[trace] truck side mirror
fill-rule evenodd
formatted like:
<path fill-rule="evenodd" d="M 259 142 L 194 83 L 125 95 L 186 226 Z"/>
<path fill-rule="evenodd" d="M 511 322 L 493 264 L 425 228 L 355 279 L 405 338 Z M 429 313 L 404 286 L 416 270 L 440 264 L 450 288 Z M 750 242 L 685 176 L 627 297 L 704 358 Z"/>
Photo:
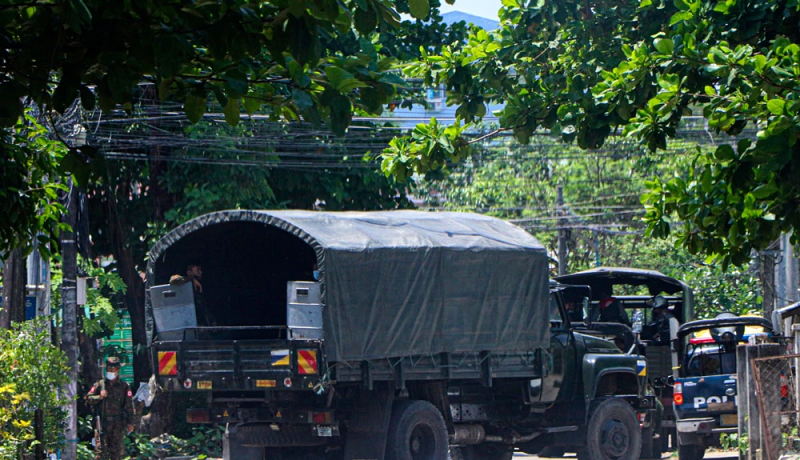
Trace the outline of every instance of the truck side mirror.
<path fill-rule="evenodd" d="M 582 302 L 582 310 L 583 314 L 584 322 L 587 326 L 590 326 L 592 322 L 590 306 L 590 301 L 588 297 L 583 297 Z"/>
<path fill-rule="evenodd" d="M 670 375 L 666 377 L 666 384 L 670 386 L 674 386 L 675 382 L 674 376 Z"/>

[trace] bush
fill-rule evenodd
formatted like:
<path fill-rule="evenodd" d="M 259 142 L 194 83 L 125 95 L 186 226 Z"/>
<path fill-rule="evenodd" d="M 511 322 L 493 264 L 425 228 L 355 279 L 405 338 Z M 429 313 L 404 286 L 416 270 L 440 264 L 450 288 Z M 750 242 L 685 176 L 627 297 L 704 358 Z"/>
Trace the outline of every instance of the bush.
<path fill-rule="evenodd" d="M 66 415 L 62 408 L 66 401 L 58 390 L 67 383 L 67 359 L 60 349 L 51 344 L 48 329 L 50 318 L 41 317 L 34 320 L 13 324 L 12 329 L 0 330 L 0 395 L 0 459 L 17 459 L 20 452 L 30 450 L 34 436 L 34 410 L 41 409 L 44 414 L 44 446 L 46 450 L 56 450 Z"/>

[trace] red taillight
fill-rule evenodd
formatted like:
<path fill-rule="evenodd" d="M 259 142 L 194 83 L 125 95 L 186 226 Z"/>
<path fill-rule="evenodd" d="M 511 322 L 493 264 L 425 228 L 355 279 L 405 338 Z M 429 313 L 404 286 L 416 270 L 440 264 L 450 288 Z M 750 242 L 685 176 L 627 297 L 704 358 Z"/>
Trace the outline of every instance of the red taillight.
<path fill-rule="evenodd" d="M 187 409 L 187 423 L 210 423 L 210 410 L 206 409 Z"/>
<path fill-rule="evenodd" d="M 780 379 L 780 385 L 781 397 L 784 398 L 788 398 L 789 396 L 789 391 L 788 380 L 785 375 L 781 372 Z"/>
<path fill-rule="evenodd" d="M 675 405 L 682 405 L 684 402 L 684 400 L 682 392 L 682 384 L 677 382 L 674 386 L 673 391 L 673 401 Z"/>
<path fill-rule="evenodd" d="M 312 412 L 312 416 L 311 418 L 313 423 L 321 424 L 330 423 L 331 423 L 331 416 L 329 412 Z"/>

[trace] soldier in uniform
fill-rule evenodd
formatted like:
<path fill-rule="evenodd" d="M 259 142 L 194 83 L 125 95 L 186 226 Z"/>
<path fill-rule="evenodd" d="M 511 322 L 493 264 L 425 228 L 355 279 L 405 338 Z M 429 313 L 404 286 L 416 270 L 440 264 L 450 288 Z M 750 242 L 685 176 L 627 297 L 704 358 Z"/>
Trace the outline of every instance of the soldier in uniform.
<path fill-rule="evenodd" d="M 133 431 L 133 417 L 132 392 L 130 386 L 119 378 L 120 362 L 117 357 L 109 357 L 106 362 L 106 377 L 94 384 L 86 397 L 87 404 L 91 406 L 99 405 L 101 427 L 102 431 L 100 445 L 96 447 L 96 458 L 106 460 L 121 460 L 125 458 L 124 445 L 124 436 Z"/>
<path fill-rule="evenodd" d="M 170 279 L 169 284 L 175 286 L 180 286 L 190 282 L 192 283 L 194 292 L 194 299 L 196 310 L 198 326 L 216 326 L 216 321 L 208 310 L 204 297 L 201 281 L 202 277 L 202 268 L 200 264 L 192 263 L 187 266 L 187 272 L 185 276 L 174 274 Z"/>

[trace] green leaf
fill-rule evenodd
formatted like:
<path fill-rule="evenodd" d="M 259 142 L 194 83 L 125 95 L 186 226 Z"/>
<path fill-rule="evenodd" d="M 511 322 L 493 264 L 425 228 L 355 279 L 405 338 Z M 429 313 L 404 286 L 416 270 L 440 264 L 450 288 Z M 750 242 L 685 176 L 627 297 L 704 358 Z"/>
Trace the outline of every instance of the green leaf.
<path fill-rule="evenodd" d="M 780 67 L 776 66 L 772 66 L 771 69 L 774 73 L 781 77 L 788 78 L 794 78 L 793 74 Z"/>
<path fill-rule="evenodd" d="M 660 53 L 665 54 L 672 54 L 674 48 L 674 44 L 671 39 L 664 38 L 654 40 L 654 46 Z"/>
<path fill-rule="evenodd" d="M 239 99 L 235 99 L 230 97 L 227 104 L 223 109 L 224 116 L 227 124 L 231 126 L 235 126 L 239 124 L 240 118 L 240 114 Z"/>
<path fill-rule="evenodd" d="M 184 110 L 188 119 L 194 124 L 198 123 L 206 112 L 207 98 L 190 94 L 186 98 L 184 106 Z"/>
<path fill-rule="evenodd" d="M 333 99 L 331 103 L 331 111 L 330 118 L 331 128 L 334 133 L 339 136 L 343 136 L 352 119 L 352 107 L 348 98 L 344 96 L 337 94 Z"/>
<path fill-rule="evenodd" d="M 304 91 L 296 88 L 292 89 L 292 99 L 299 111 L 302 111 L 309 108 L 313 106 L 313 101 L 310 95 Z"/>
<path fill-rule="evenodd" d="M 778 191 L 778 187 L 772 182 L 754 188 L 752 194 L 755 198 L 760 199 L 765 199 L 769 197 Z"/>
<path fill-rule="evenodd" d="M 251 114 L 257 112 L 260 108 L 262 104 L 260 100 L 254 97 L 246 97 L 243 101 L 243 105 L 246 113 Z"/>
<path fill-rule="evenodd" d="M 94 94 L 89 87 L 85 85 L 81 85 L 79 89 L 81 104 L 83 108 L 90 111 L 94 109 L 96 100 Z"/>
<path fill-rule="evenodd" d="M 678 10 L 682 11 L 686 11 L 690 9 L 690 5 L 684 0 L 673 0 L 674 5 Z"/>
<path fill-rule="evenodd" d="M 784 111 L 785 104 L 785 100 L 781 99 L 773 99 L 767 102 L 767 106 L 768 110 L 774 115 L 783 115 Z"/>
<path fill-rule="evenodd" d="M 684 21 L 689 20 L 693 18 L 693 13 L 689 11 L 681 11 L 676 13 L 671 17 L 670 22 L 670 26 L 673 26 L 678 23 Z"/>
<path fill-rule="evenodd" d="M 363 10 L 359 8 L 356 11 L 354 15 L 354 22 L 356 30 L 363 35 L 367 35 L 374 31 L 378 23 L 378 17 L 376 12 L 372 9 Z"/>
<path fill-rule="evenodd" d="M 735 153 L 732 147 L 727 144 L 725 144 L 718 147 L 715 152 L 714 156 L 717 160 L 721 162 L 730 161 L 735 158 Z"/>
<path fill-rule="evenodd" d="M 430 11 L 430 5 L 429 0 L 409 0 L 409 6 L 411 14 L 414 18 L 422 20 L 426 19 Z"/>

